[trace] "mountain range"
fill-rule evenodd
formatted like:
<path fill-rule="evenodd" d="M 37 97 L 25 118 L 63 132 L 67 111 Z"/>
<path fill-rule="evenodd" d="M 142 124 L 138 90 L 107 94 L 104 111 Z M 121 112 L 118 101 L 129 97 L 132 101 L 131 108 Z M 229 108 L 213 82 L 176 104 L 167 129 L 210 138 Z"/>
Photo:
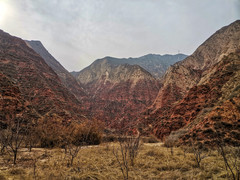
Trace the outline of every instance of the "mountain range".
<path fill-rule="evenodd" d="M 145 134 L 153 134 L 163 140 L 172 139 L 178 143 L 185 144 L 196 141 L 202 144 L 212 144 L 219 136 L 228 144 L 240 144 L 240 19 L 227 26 L 220 29 L 199 46 L 193 54 L 189 56 L 183 54 L 169 55 L 158 55 L 150 54 L 137 58 L 119 58 L 107 57 L 97 60 L 81 71 L 70 73 L 46 50 L 40 41 L 25 41 L 21 39 L 0 31 L 0 111 L 0 125 L 4 127 L 4 121 L 10 120 L 15 116 L 23 116 L 27 118 L 41 118 L 49 120 L 58 118 L 63 122 L 80 121 L 87 119 L 97 119 L 105 123 L 106 129 L 124 132 L 131 130 L 138 130 Z"/>
<path fill-rule="evenodd" d="M 153 54 L 147 54 L 149 55 L 142 56 L 138 58 L 124 58 L 104 57 L 106 58 L 96 60 L 93 64 L 78 72 L 70 72 L 80 81 L 85 78 L 84 77 L 86 72 L 94 66 L 104 60 L 113 65 L 127 64 L 132 65 L 138 65 L 149 72 L 150 73 L 156 78 L 161 78 L 164 74 L 169 66 L 174 64 L 175 63 L 184 59 L 188 56 L 187 55 L 181 54 L 171 55 L 167 54 L 163 55 Z"/>

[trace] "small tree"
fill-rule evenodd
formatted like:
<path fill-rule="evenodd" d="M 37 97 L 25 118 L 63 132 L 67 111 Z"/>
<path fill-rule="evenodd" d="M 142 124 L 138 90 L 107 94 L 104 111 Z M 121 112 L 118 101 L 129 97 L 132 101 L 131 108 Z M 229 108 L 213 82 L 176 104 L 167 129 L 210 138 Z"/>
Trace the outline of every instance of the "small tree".
<path fill-rule="evenodd" d="M 121 170 L 124 180 L 128 180 L 129 176 L 129 165 L 128 160 L 129 162 L 128 158 L 129 158 L 128 154 L 128 150 L 127 146 L 123 145 L 124 144 L 120 142 L 119 145 L 120 143 L 120 148 L 115 149 L 113 146 L 112 152 L 116 159 Z"/>
<path fill-rule="evenodd" d="M 139 152 L 140 144 L 140 135 L 139 135 L 136 137 L 132 136 L 124 138 L 125 137 L 120 137 L 118 138 L 119 146 L 118 148 L 113 148 L 112 152 L 116 159 L 120 168 L 124 179 L 128 179 L 129 177 L 129 164 L 134 167 L 134 163 L 137 156 Z"/>
<path fill-rule="evenodd" d="M 23 142 L 25 135 L 25 131 L 23 119 L 20 117 L 16 117 L 13 121 L 9 121 L 7 124 L 7 128 L 3 130 L 0 131 L 0 138 L 2 145 L 2 146 L 6 147 L 6 149 L 8 153 L 13 155 L 13 164 L 16 164 L 17 156 L 20 148 Z"/>
<path fill-rule="evenodd" d="M 134 162 L 139 152 L 140 142 L 140 135 L 136 137 L 132 136 L 127 139 L 125 143 L 125 145 L 127 148 L 129 152 L 129 156 L 130 160 L 132 166 L 134 166 Z"/>
<path fill-rule="evenodd" d="M 239 180 L 240 178 L 240 147 L 228 147 L 224 146 L 224 143 L 218 142 L 218 147 L 220 154 L 222 157 L 225 164 L 226 169 L 231 175 L 233 179 L 234 180 Z"/>
<path fill-rule="evenodd" d="M 196 163 L 198 168 L 200 168 L 201 161 L 207 156 L 202 152 L 204 152 L 203 147 L 202 147 L 195 145 L 192 141 L 191 144 L 194 156 L 194 159 Z"/>

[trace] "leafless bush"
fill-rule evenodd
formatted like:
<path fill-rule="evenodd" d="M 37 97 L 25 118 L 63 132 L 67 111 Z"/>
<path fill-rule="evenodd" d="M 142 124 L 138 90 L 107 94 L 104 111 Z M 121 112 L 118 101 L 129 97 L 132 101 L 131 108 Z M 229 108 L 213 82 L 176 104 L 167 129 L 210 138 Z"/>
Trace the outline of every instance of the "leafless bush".
<path fill-rule="evenodd" d="M 7 153 L 8 153 L 13 156 L 13 164 L 16 164 L 17 156 L 20 148 L 23 142 L 25 135 L 25 128 L 24 123 L 22 118 L 17 117 L 12 120 L 13 121 L 8 121 L 6 129 L 2 129 L 0 132 L 0 138 L 1 146 L 6 148 Z"/>
<path fill-rule="evenodd" d="M 140 142 L 140 136 L 136 137 L 130 136 L 132 137 L 130 137 L 126 140 L 125 145 L 127 148 L 129 152 L 129 156 L 130 160 L 132 166 L 134 166 L 134 162 L 139 152 Z"/>
<path fill-rule="evenodd" d="M 232 176 L 233 180 L 239 180 L 240 178 L 240 147 L 227 147 L 222 144 L 224 143 L 218 143 L 218 147 L 220 154 L 222 157 L 225 164 L 225 167 L 228 172 L 230 172 L 231 176 Z"/>
<path fill-rule="evenodd" d="M 129 177 L 129 161 L 128 150 L 127 146 L 124 146 L 123 143 L 120 142 L 120 148 L 113 148 L 112 152 L 116 159 L 121 170 L 124 180 L 127 180 Z"/>
<path fill-rule="evenodd" d="M 206 154 L 204 154 L 204 151 L 203 147 L 197 146 L 199 145 L 196 145 L 192 142 L 191 141 L 191 145 L 194 156 L 194 159 L 197 165 L 197 167 L 201 168 L 200 167 L 201 162 L 206 156 Z"/>
<path fill-rule="evenodd" d="M 221 132 L 217 131 L 215 133 L 216 140 L 216 144 L 218 148 L 218 152 L 219 152 L 223 159 L 227 173 L 230 173 L 232 177 L 233 180 L 239 180 L 240 178 L 240 146 L 233 147 L 233 146 L 226 145 L 224 140 L 224 136 Z"/>
<path fill-rule="evenodd" d="M 76 158 L 81 148 L 81 146 L 77 146 L 72 144 L 69 144 L 67 147 L 69 154 L 71 158 L 70 160 L 70 164 L 72 167 L 73 164 L 73 160 L 74 162 L 75 156 Z"/>
<path fill-rule="evenodd" d="M 139 135 L 136 137 L 132 136 L 124 138 L 125 137 L 119 137 L 118 139 L 119 143 L 119 147 L 117 148 L 113 148 L 112 152 L 116 159 L 120 168 L 124 179 L 128 179 L 129 169 L 129 165 L 134 166 L 134 163 L 137 156 L 139 152 L 140 144 L 140 135 Z"/>

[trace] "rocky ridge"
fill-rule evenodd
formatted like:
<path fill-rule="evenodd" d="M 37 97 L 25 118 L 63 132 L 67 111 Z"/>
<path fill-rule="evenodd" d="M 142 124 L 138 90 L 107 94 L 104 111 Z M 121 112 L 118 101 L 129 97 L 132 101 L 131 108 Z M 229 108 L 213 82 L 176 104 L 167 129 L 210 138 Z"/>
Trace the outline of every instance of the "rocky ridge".
<path fill-rule="evenodd" d="M 85 79 L 90 77 L 88 76 L 94 76 L 94 72 L 93 70 L 92 74 L 86 74 L 88 73 L 95 68 L 95 65 L 101 63 L 99 64 L 104 64 L 104 62 L 113 65 L 121 65 L 125 64 L 134 65 L 138 65 L 150 73 L 156 78 L 161 78 L 164 74 L 169 66 L 177 62 L 182 60 L 187 57 L 187 55 L 181 54 L 171 55 L 167 55 L 169 54 L 163 55 L 150 54 L 137 58 L 122 58 L 104 57 L 106 58 L 96 60 L 96 61 L 86 68 L 79 72 L 72 72 L 72 76 L 73 75 L 81 82 L 85 83 L 86 81 Z M 103 63 L 98 62 L 103 60 Z"/>
<path fill-rule="evenodd" d="M 60 121 L 67 122 L 73 120 L 80 120 L 85 119 L 84 114 L 81 109 L 82 105 L 67 89 L 67 88 L 63 86 L 58 76 L 46 63 L 38 54 L 26 45 L 25 41 L 19 38 L 10 35 L 0 30 L 0 72 L 9 83 L 9 88 L 13 90 L 10 98 L 21 99 L 29 103 L 31 107 L 35 110 L 37 116 L 51 120 L 53 118 L 59 118 Z M 12 109 L 13 109 L 12 114 L 17 114 L 18 110 L 14 107 L 14 103 Z M 0 86 L 2 96 L 4 92 L 4 86 Z M 15 86 L 10 86 L 12 84 Z"/>
<path fill-rule="evenodd" d="M 229 70 L 228 72 L 223 71 L 224 67 L 220 68 L 220 64 L 224 62 L 225 55 L 229 55 L 231 53 L 236 53 L 240 48 L 240 21 L 236 21 L 228 26 L 224 27 L 218 31 L 202 44 L 193 54 L 182 61 L 175 64 L 168 69 L 163 81 L 163 86 L 160 90 L 158 95 L 154 103 L 145 113 L 143 122 L 159 137 L 163 139 L 172 132 L 179 130 L 178 133 L 184 127 L 191 122 L 196 122 L 196 119 L 202 119 L 206 115 L 199 112 L 207 111 L 207 108 L 214 107 L 218 104 L 224 93 L 229 91 L 230 87 L 228 87 L 231 78 L 231 74 L 237 73 L 235 68 L 226 65 Z M 234 87 L 237 86 L 237 81 L 235 81 Z M 222 87 L 226 87 L 224 91 L 221 90 Z M 216 78 L 216 75 L 223 78 Z M 233 59 L 230 56 L 229 59 Z"/>
<path fill-rule="evenodd" d="M 29 41 L 25 41 L 29 47 L 30 47 L 44 59 L 47 64 L 51 67 L 58 76 L 65 87 L 69 89 L 69 91 L 73 94 L 80 100 L 81 100 L 84 98 L 86 98 L 86 94 L 82 87 L 81 86 L 71 74 L 54 58 L 46 49 L 40 41 L 36 41 L 33 40 Z"/>

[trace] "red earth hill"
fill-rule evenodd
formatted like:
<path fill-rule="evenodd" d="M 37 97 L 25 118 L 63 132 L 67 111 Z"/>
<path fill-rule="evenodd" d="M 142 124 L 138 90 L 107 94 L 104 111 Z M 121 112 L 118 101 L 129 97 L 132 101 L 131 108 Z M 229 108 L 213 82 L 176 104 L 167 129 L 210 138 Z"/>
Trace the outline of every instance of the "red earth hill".
<path fill-rule="evenodd" d="M 137 65 L 121 64 L 117 64 L 111 60 L 105 59 L 99 59 L 92 64 L 81 72 L 80 73 L 77 78 L 84 87 L 88 93 L 90 97 L 90 111 L 95 118 L 100 120 L 105 123 L 108 127 L 124 131 L 125 127 L 127 129 L 136 124 L 136 120 L 138 115 L 148 106 L 153 103 L 153 101 L 156 97 L 160 86 L 158 81 L 148 72 L 139 66 Z"/>
<path fill-rule="evenodd" d="M 27 46 L 26 42 L 19 38 L 10 35 L 0 30 L 0 72 L 3 76 L 5 78 L 13 84 L 12 91 L 9 95 L 13 97 L 16 101 L 21 99 L 29 103 L 32 108 L 36 110 L 36 115 L 40 117 L 49 119 L 53 118 L 57 118 L 63 122 L 67 122 L 73 120 L 80 120 L 85 119 L 84 115 L 82 112 L 81 108 L 83 105 L 77 100 L 73 94 L 69 92 L 67 88 L 63 86 L 58 76 L 57 75 L 36 52 Z M 12 107 L 12 115 L 17 113 L 16 107 Z M 3 90 L 4 86 L 0 86 L 2 97 L 4 92 Z M 12 106 L 14 105 L 14 101 L 12 101 Z M 1 106 L 7 108 L 7 107 Z"/>
<path fill-rule="evenodd" d="M 198 48 L 193 54 L 182 61 L 170 67 L 164 77 L 163 86 L 160 90 L 156 99 L 152 106 L 151 106 L 145 111 L 143 120 L 141 119 L 144 128 L 149 130 L 156 134 L 159 138 L 163 139 L 171 133 L 184 127 L 190 122 L 194 121 L 202 110 L 210 105 L 213 107 L 220 101 L 221 95 L 221 86 L 224 86 L 226 91 L 230 88 L 227 84 L 231 73 L 234 74 L 236 70 L 230 69 L 228 73 L 221 72 L 222 82 L 218 81 L 214 78 L 213 74 L 221 70 L 216 66 L 224 60 L 224 56 L 237 51 L 240 47 L 240 22 L 239 20 L 225 27 L 224 27 L 215 33 Z M 206 116 L 198 117 L 201 119 Z"/>

